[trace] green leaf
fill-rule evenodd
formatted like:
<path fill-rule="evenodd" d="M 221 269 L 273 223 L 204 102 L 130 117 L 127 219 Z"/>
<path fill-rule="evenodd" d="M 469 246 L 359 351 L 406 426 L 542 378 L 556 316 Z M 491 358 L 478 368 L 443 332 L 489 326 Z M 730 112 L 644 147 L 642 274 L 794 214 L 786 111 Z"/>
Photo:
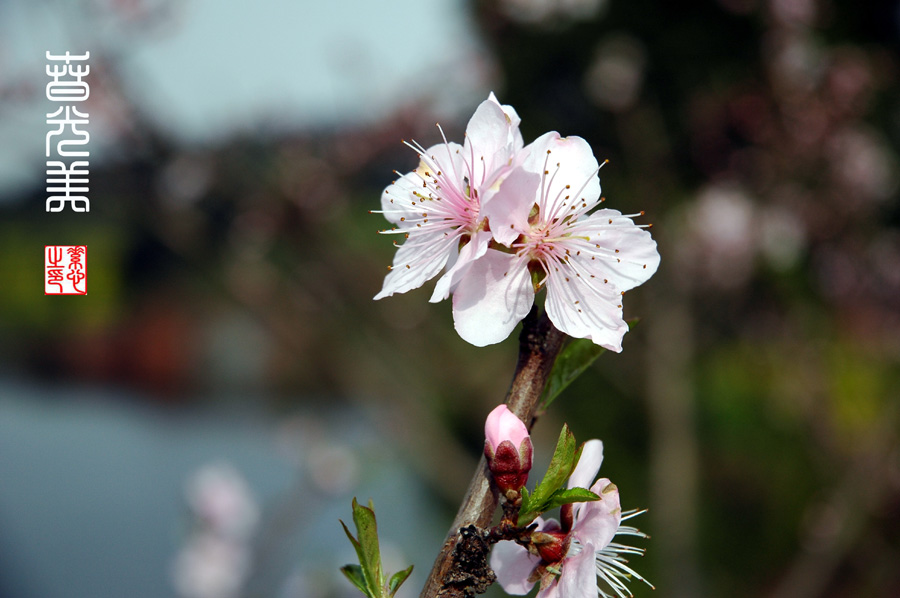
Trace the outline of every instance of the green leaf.
<path fill-rule="evenodd" d="M 341 567 L 341 571 L 353 585 L 357 587 L 363 594 L 370 598 L 378 598 L 371 595 L 367 587 L 365 578 L 362 569 L 359 565 L 351 564 Z"/>
<path fill-rule="evenodd" d="M 364 559 L 364 555 L 362 551 L 360 543 L 357 540 L 351 533 L 344 522 L 341 520 L 339 520 L 347 536 L 354 548 L 357 554 L 358 560 L 363 561 Z"/>
<path fill-rule="evenodd" d="M 547 471 L 542 481 L 535 489 L 533 495 L 543 499 L 548 497 L 552 494 L 566 482 L 575 466 L 576 444 L 574 436 L 565 423 L 559 436 L 558 442 Z"/>
<path fill-rule="evenodd" d="M 548 380 L 541 397 L 540 404 L 544 410 L 558 397 L 560 393 L 584 372 L 606 349 L 595 344 L 590 339 L 572 339 L 562 351 L 555 361 Z M 630 331 L 639 320 L 633 319 L 627 322 Z"/>
<path fill-rule="evenodd" d="M 600 496 L 586 489 L 577 487 L 570 489 L 560 489 L 551 497 L 547 504 L 546 510 L 568 504 L 580 502 L 588 502 L 600 500 Z"/>
<path fill-rule="evenodd" d="M 606 349 L 595 344 L 590 339 L 573 339 L 563 350 L 556 360 L 542 395 L 540 403 L 545 410 L 559 395 L 564 390 L 596 360 Z"/>
<path fill-rule="evenodd" d="M 371 499 L 368 507 L 360 506 L 355 497 L 352 502 L 353 520 L 357 530 L 357 537 L 353 536 L 344 522 L 340 521 L 345 533 L 356 551 L 360 564 L 349 564 L 341 568 L 342 573 L 368 598 L 391 598 L 400 586 L 409 576 L 413 568 L 412 566 L 393 575 L 390 580 L 389 584 L 385 585 L 385 575 L 382 569 L 374 508 Z"/>
<path fill-rule="evenodd" d="M 368 587 L 374 592 L 378 592 L 384 585 L 384 576 L 381 563 L 376 521 L 373 506 L 371 500 L 368 507 L 360 506 L 354 497 L 352 505 L 353 511 L 353 519 L 356 526 L 358 535 L 360 562 L 364 574 L 366 578 Z"/>
<path fill-rule="evenodd" d="M 542 480 L 531 494 L 523 493 L 523 500 L 517 525 L 528 525 L 536 516 L 552 507 L 547 506 L 556 492 L 564 485 L 574 469 L 581 451 L 580 446 L 576 451 L 576 442 L 573 434 L 569 431 L 568 426 L 564 424 L 559 437 L 558 442 L 546 474 Z"/>
<path fill-rule="evenodd" d="M 396 592 L 402 584 L 409 576 L 413 569 L 412 565 L 404 570 L 397 572 L 390 578 L 389 587 L 390 596 L 393 597 Z"/>

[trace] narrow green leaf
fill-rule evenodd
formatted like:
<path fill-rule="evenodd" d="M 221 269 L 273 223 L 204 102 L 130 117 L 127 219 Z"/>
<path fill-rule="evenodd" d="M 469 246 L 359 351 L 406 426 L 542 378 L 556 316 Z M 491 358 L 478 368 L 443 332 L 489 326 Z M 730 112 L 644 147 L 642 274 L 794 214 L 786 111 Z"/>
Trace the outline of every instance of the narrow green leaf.
<path fill-rule="evenodd" d="M 575 467 L 574 459 L 576 450 L 576 442 L 574 436 L 569 430 L 568 425 L 564 424 L 546 474 L 534 491 L 535 499 L 545 500 L 564 484 Z"/>
<path fill-rule="evenodd" d="M 581 502 L 588 502 L 600 500 L 600 496 L 586 489 L 577 487 L 570 489 L 560 489 L 553 495 L 547 503 L 546 510 L 547 510 L 567 504 Z"/>
<path fill-rule="evenodd" d="M 379 598 L 372 595 L 366 585 L 366 581 L 362 569 L 359 565 L 351 564 L 341 567 L 341 571 L 353 585 L 369 598 Z"/>
<path fill-rule="evenodd" d="M 404 570 L 397 572 L 390 578 L 389 587 L 390 596 L 393 597 L 396 592 L 402 584 L 409 576 L 413 569 L 412 565 Z"/>
<path fill-rule="evenodd" d="M 360 506 L 354 497 L 352 505 L 353 511 L 353 519 L 357 529 L 361 555 L 360 564 L 367 581 L 367 585 L 374 593 L 379 592 L 384 585 L 384 576 L 381 563 L 376 521 L 371 500 L 368 507 Z"/>
<path fill-rule="evenodd" d="M 529 509 L 521 508 L 517 522 L 518 527 L 524 527 L 532 523 L 539 514 L 543 512 L 537 508 L 531 507 Z"/>
<path fill-rule="evenodd" d="M 521 492 L 522 494 L 522 503 L 520 507 L 519 516 L 516 524 L 521 527 L 530 524 L 540 512 L 536 507 L 540 505 L 536 505 L 532 495 L 528 492 L 527 488 L 523 488 Z"/>
<path fill-rule="evenodd" d="M 540 401 L 541 406 L 544 410 L 558 397 L 560 393 L 584 372 L 606 349 L 595 344 L 590 339 L 572 339 L 562 351 L 555 361 Z M 630 331 L 639 319 L 632 319 L 627 322 Z"/>
<path fill-rule="evenodd" d="M 558 442 L 546 474 L 531 495 L 523 495 L 523 501 L 518 521 L 518 525 L 527 525 L 539 514 L 549 509 L 547 505 L 556 492 L 565 484 L 576 464 L 576 455 L 580 455 L 580 447 L 576 452 L 576 442 L 573 434 L 569 431 L 568 426 L 564 424 L 559 437 Z"/>
<path fill-rule="evenodd" d="M 347 536 L 354 548 L 360 561 L 364 560 L 364 555 L 362 551 L 360 543 L 357 540 L 351 533 L 344 522 L 341 520 L 339 520 Z"/>
<path fill-rule="evenodd" d="M 531 502 L 531 495 L 525 486 L 521 490 L 522 503 L 520 507 L 520 511 L 523 511 L 527 509 Z"/>
<path fill-rule="evenodd" d="M 567 387 L 593 363 L 606 349 L 595 344 L 590 339 L 572 339 L 557 358 L 541 397 L 540 404 L 545 409 L 556 399 L 563 390 Z"/>

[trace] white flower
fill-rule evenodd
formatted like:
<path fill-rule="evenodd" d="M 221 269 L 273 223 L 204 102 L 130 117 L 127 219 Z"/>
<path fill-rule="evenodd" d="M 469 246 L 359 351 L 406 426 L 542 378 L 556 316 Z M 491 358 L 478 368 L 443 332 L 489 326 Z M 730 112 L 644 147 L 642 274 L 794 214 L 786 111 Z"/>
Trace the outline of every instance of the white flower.
<path fill-rule="evenodd" d="M 480 104 L 468 124 L 464 145 L 445 141 L 426 150 L 419 145 L 407 144 L 419 153 L 420 163 L 415 170 L 404 175 L 386 188 L 382 196 L 382 213 L 394 226 L 382 233 L 404 235 L 406 240 L 398 249 L 377 299 L 418 288 L 449 264 L 447 272 L 439 280 L 430 301 L 435 302 L 445 299 L 471 264 L 486 252 L 491 235 L 486 229 L 485 210 L 503 180 L 514 168 L 524 145 L 518 127 L 520 120 L 512 106 L 501 106 L 492 92 L 488 99 Z"/>
<path fill-rule="evenodd" d="M 597 480 L 589 489 L 602 498 L 597 501 L 567 505 L 562 510 L 562 523 L 538 518 L 537 536 L 551 540 L 546 548 L 539 546 L 536 555 L 514 542 L 502 541 L 495 546 L 491 555 L 491 566 L 497 575 L 497 580 L 508 594 L 525 595 L 539 581 L 541 586 L 536 598 L 608 598 L 612 595 L 605 589 L 610 588 L 620 598 L 632 594 L 624 582 L 634 578 L 649 583 L 627 565 L 626 555 L 642 555 L 643 550 L 613 542 L 615 535 L 646 536 L 631 526 L 622 526 L 621 522 L 640 513 L 632 511 L 622 514 L 617 488 L 607 478 Z M 568 483 L 568 487 L 587 487 L 596 476 L 603 458 L 603 447 L 599 439 L 586 442 L 580 460 Z"/>
<path fill-rule="evenodd" d="M 572 337 L 587 338 L 608 349 L 619 352 L 627 326 L 622 317 L 622 294 L 648 280 L 660 265 L 656 244 L 643 226 L 635 225 L 630 216 L 611 209 L 594 210 L 600 202 L 599 166 L 588 144 L 579 137 L 563 138 L 551 131 L 529 144 L 523 165 L 509 174 L 485 211 L 495 241 L 509 250 L 490 249 L 470 267 L 453 292 L 454 325 L 462 338 L 480 347 L 503 341 L 531 308 L 536 290 L 547 286 L 546 312 L 555 326 Z"/>

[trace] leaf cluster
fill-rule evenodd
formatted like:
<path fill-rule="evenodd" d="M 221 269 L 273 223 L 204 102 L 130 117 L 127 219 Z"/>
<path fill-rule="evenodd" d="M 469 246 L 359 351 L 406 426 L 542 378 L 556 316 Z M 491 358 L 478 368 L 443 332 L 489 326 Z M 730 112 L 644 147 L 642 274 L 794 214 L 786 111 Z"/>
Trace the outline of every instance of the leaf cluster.
<path fill-rule="evenodd" d="M 599 496 L 583 488 L 566 489 L 565 485 L 575 468 L 582 454 L 583 446 L 577 446 L 574 436 L 564 424 L 548 469 L 544 477 L 530 494 L 526 488 L 522 489 L 522 501 L 517 524 L 521 527 L 528 525 L 539 515 L 548 510 L 567 504 L 600 500 Z"/>
<path fill-rule="evenodd" d="M 346 534 L 356 551 L 360 565 L 348 564 L 341 568 L 342 573 L 368 598 L 392 598 L 401 585 L 412 572 L 413 566 L 395 573 L 386 583 L 381 561 L 374 507 L 370 499 L 368 507 L 361 506 L 354 497 L 352 504 L 353 520 L 357 530 L 357 538 L 353 536 L 344 522 L 340 521 Z"/>

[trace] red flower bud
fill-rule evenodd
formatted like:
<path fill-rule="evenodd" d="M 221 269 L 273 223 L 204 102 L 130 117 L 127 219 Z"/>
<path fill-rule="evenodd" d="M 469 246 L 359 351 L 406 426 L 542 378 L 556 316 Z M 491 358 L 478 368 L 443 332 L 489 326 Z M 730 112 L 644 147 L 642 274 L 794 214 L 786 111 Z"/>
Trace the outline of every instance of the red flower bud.
<path fill-rule="evenodd" d="M 485 426 L 485 454 L 496 485 L 503 494 L 511 490 L 517 492 L 525 485 L 532 463 L 533 448 L 526 425 L 504 405 L 500 405 L 489 414 Z"/>
<path fill-rule="evenodd" d="M 548 564 L 552 564 L 560 562 L 567 555 L 569 540 L 569 535 L 560 531 L 535 531 L 531 537 L 532 545 L 544 562 Z"/>

